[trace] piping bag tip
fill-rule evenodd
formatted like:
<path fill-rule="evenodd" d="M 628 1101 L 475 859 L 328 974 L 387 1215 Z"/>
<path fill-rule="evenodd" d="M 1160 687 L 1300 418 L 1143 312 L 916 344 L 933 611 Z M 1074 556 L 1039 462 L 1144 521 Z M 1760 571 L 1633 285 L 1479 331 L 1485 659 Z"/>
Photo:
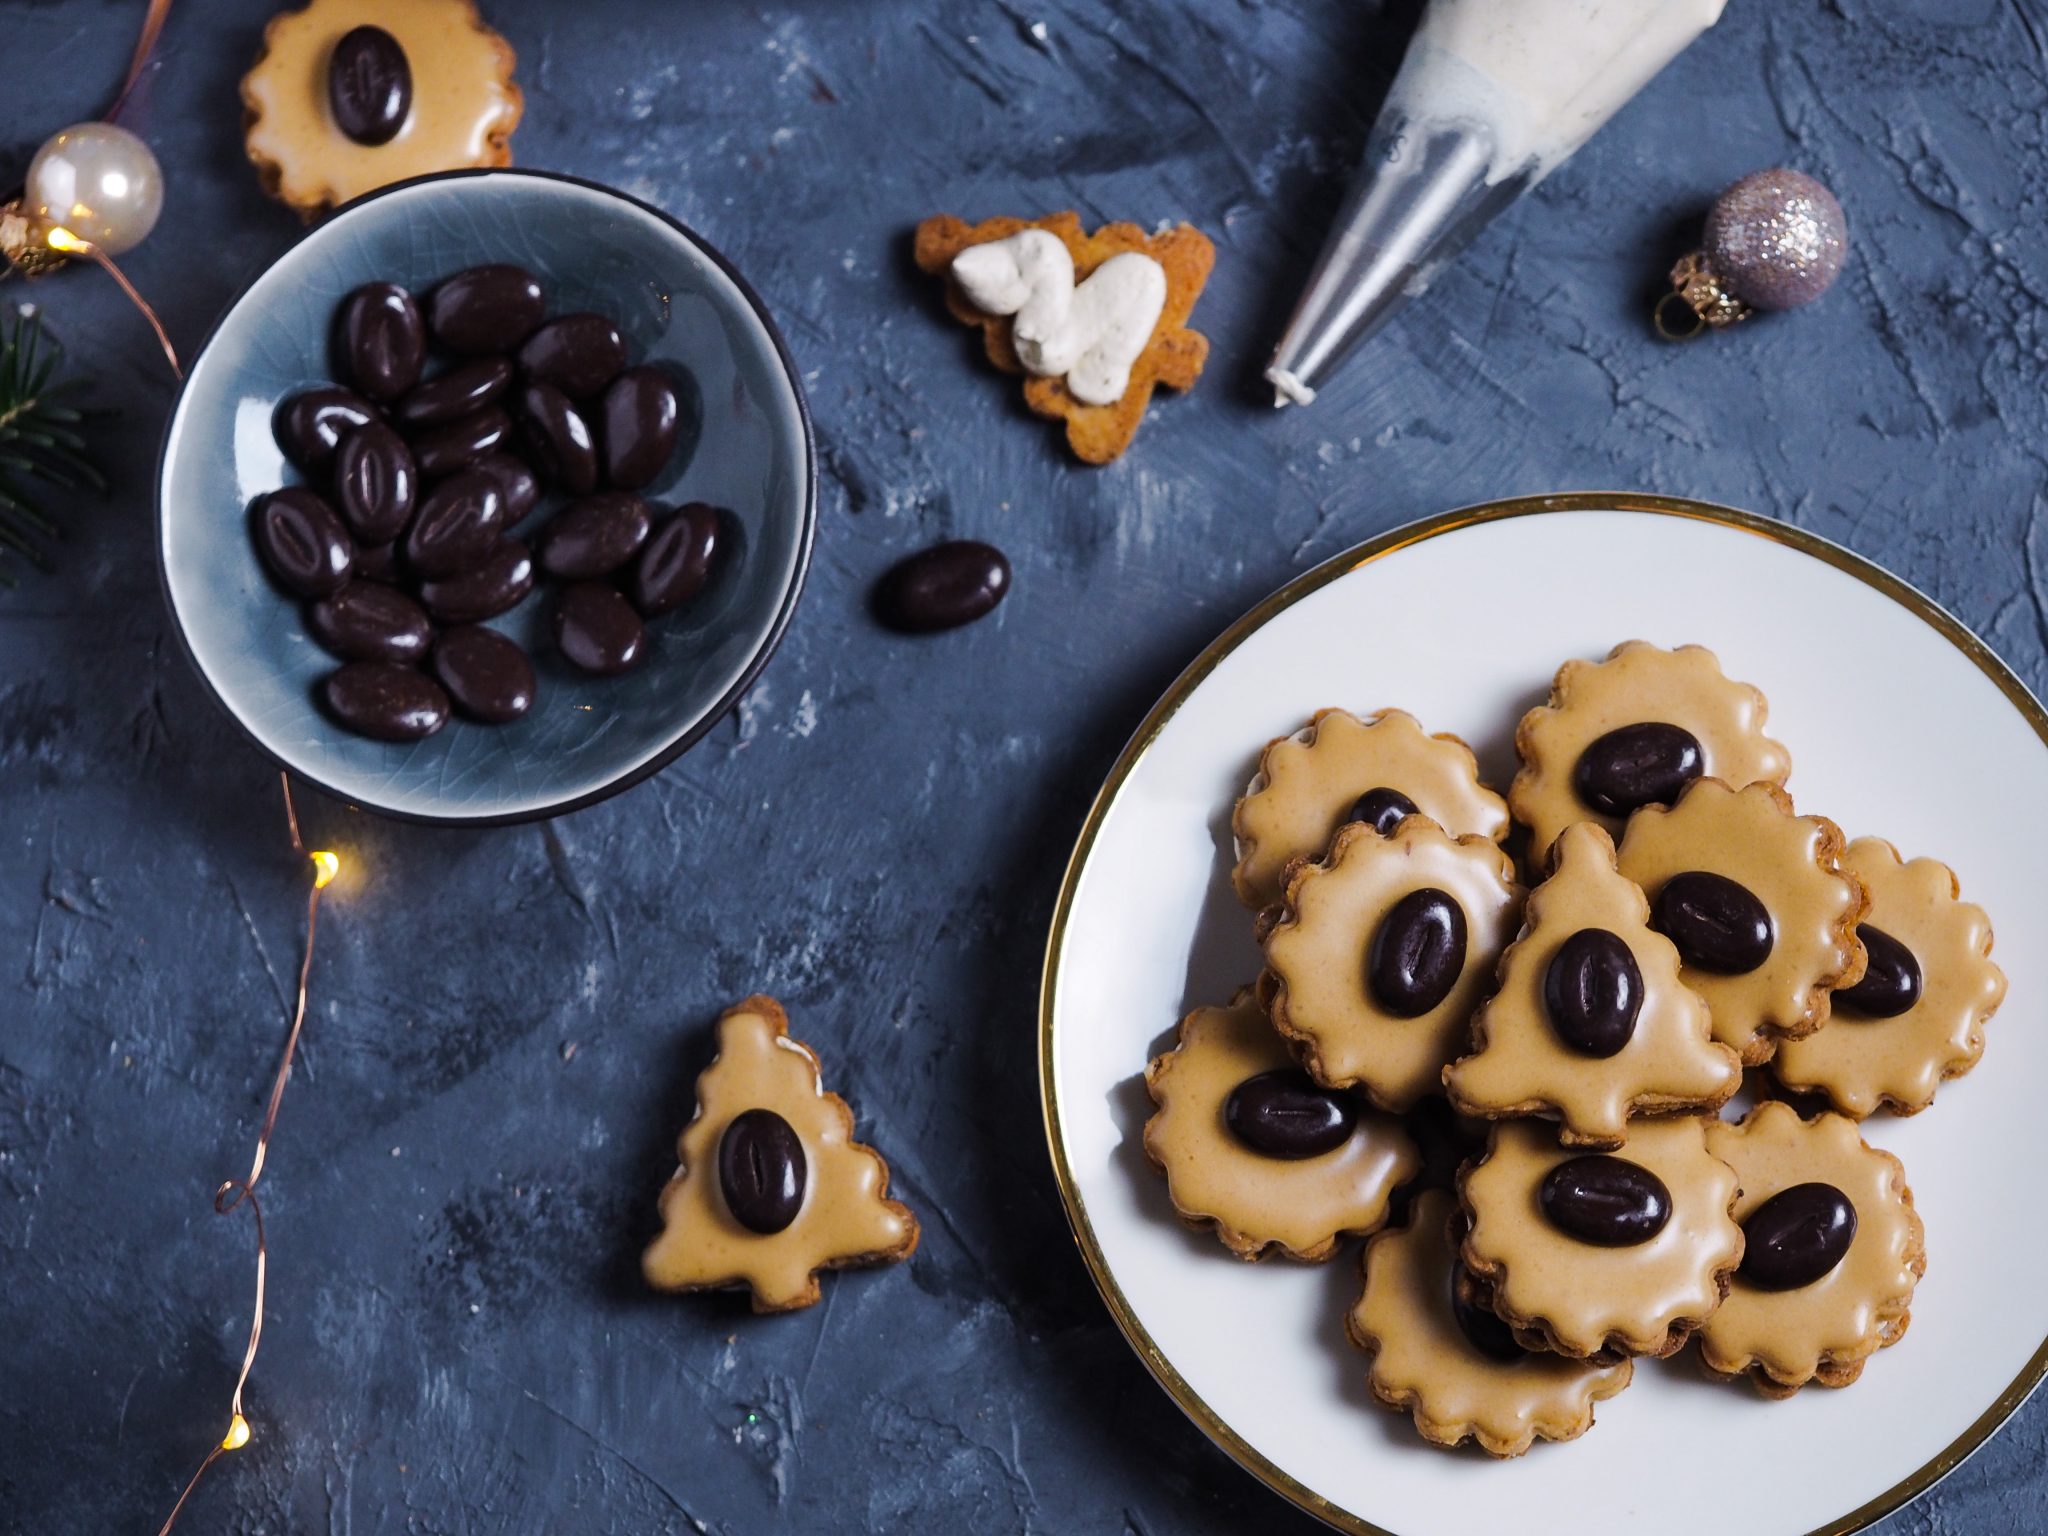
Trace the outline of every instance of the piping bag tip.
<path fill-rule="evenodd" d="M 1291 403 L 1307 406 L 1316 399 L 1316 390 L 1303 383 L 1293 371 L 1280 367 L 1277 363 L 1267 369 L 1264 378 L 1275 387 L 1274 408 L 1282 409 Z"/>

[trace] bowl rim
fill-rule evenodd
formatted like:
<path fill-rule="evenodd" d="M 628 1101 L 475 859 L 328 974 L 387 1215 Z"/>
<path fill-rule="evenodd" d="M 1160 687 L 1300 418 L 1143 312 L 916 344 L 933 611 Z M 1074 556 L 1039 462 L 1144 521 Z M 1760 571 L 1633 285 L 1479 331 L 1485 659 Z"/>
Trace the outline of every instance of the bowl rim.
<path fill-rule="evenodd" d="M 462 168 L 428 173 L 387 184 L 352 199 L 307 229 L 246 279 L 220 311 L 193 352 L 165 416 L 158 449 L 154 491 L 155 532 L 154 549 L 160 593 L 178 644 L 206 693 L 257 751 L 280 771 L 348 805 L 404 823 L 477 828 L 528 823 L 570 813 L 617 795 L 661 771 L 704 737 L 731 713 L 768 663 L 788 629 L 808 577 L 818 524 L 819 452 L 814 424 L 802 377 L 783 334 L 760 295 L 721 250 L 693 228 L 661 208 L 610 185 L 567 173 L 506 166 Z M 664 223 L 703 254 L 734 286 L 772 348 L 795 403 L 804 457 L 800 522 L 792 571 L 769 628 L 732 683 L 697 721 L 644 762 L 574 796 L 510 812 L 470 815 L 401 809 L 341 789 L 270 750 L 218 688 L 194 648 L 171 587 L 166 555 L 166 472 L 173 429 L 198 366 L 220 330 L 258 282 L 283 258 L 351 211 L 381 198 L 425 184 L 507 176 L 564 184 L 611 197 Z"/>

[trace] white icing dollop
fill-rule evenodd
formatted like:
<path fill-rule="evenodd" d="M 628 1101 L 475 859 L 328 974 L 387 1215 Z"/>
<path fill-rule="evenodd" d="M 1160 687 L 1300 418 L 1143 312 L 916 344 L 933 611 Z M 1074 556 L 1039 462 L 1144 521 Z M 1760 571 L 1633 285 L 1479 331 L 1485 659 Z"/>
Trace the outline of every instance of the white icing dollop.
<path fill-rule="evenodd" d="M 1047 230 L 1027 229 L 1004 239 L 968 247 L 953 260 L 952 272 L 969 302 L 988 314 L 1014 316 L 1013 343 L 1021 364 L 1034 375 L 1065 378 L 1069 391 L 1084 404 L 1105 405 L 1120 399 L 1129 387 L 1131 368 L 1150 341 L 1168 296 L 1165 271 L 1153 257 L 1134 252 L 1119 253 L 1100 265 L 1077 287 L 1072 258 L 1064 242 Z"/>

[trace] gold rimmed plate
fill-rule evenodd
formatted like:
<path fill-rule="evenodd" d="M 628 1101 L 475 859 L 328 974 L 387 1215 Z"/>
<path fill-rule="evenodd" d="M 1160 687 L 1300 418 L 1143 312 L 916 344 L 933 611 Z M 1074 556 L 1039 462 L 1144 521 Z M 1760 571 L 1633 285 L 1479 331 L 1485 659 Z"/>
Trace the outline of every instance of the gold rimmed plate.
<path fill-rule="evenodd" d="M 1120 1328 L 1166 1391 L 1223 1449 L 1278 1493 L 1343 1530 L 1397 1536 L 1495 1536 L 1503 1529 L 1721 1536 L 1733 1520 L 1755 1536 L 1835 1536 L 1863 1529 L 1943 1477 L 1999 1427 L 2048 1369 L 2048 1185 L 2033 1176 L 2048 1069 L 2048 1032 L 2031 1026 L 2048 994 L 2048 957 L 2029 938 L 2048 914 L 2048 714 L 1987 647 L 1925 594 L 1841 547 L 1754 514 L 1669 498 L 1587 493 L 1490 503 L 1396 530 L 1296 578 L 1208 646 L 1153 709 L 1117 762 L 1084 824 L 1056 907 L 1040 1000 L 1041 1089 L 1054 1167 L 1082 1253 Z M 1402 708 L 1471 742 L 1495 785 L 1513 774 L 1513 727 L 1566 657 L 1596 657 L 1628 638 L 1705 644 L 1771 699 L 1770 733 L 1790 746 L 1798 807 L 1949 863 L 1996 923 L 2010 990 L 1982 1065 L 1915 1118 L 1876 1117 L 1865 1136 L 1902 1157 L 1925 1223 L 1929 1263 L 1906 1334 L 1845 1391 L 1812 1388 L 1781 1404 L 1700 1377 L 1690 1356 L 1645 1365 L 1584 1438 L 1507 1463 L 1431 1449 L 1371 1396 L 1342 1320 L 1359 1287 L 1355 1246 L 1326 1266 L 1240 1262 L 1177 1220 L 1138 1140 L 1150 1106 L 1140 1074 L 1187 1009 L 1228 1000 L 1257 970 L 1250 918 L 1231 893 L 1229 813 L 1269 739 L 1300 727 L 1318 707 Z"/>

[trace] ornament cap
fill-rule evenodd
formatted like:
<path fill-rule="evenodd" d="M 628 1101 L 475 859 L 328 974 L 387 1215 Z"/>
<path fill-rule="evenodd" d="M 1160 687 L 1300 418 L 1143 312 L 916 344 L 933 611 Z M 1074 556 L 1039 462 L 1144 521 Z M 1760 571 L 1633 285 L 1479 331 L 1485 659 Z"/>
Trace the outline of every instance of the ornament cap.
<path fill-rule="evenodd" d="M 1719 329 L 1747 319 L 1754 310 L 1728 290 L 1703 253 L 1695 251 L 1679 259 L 1670 272 L 1672 290 L 1660 298 L 1653 312 L 1653 321 L 1660 336 L 1671 341 L 1689 340 L 1709 329 Z"/>
<path fill-rule="evenodd" d="M 41 235 L 38 224 L 25 213 L 20 198 L 0 205 L 0 258 L 4 258 L 7 267 L 0 269 L 0 277 L 10 270 L 28 279 L 45 275 L 65 265 L 68 258 L 48 244 Z"/>

